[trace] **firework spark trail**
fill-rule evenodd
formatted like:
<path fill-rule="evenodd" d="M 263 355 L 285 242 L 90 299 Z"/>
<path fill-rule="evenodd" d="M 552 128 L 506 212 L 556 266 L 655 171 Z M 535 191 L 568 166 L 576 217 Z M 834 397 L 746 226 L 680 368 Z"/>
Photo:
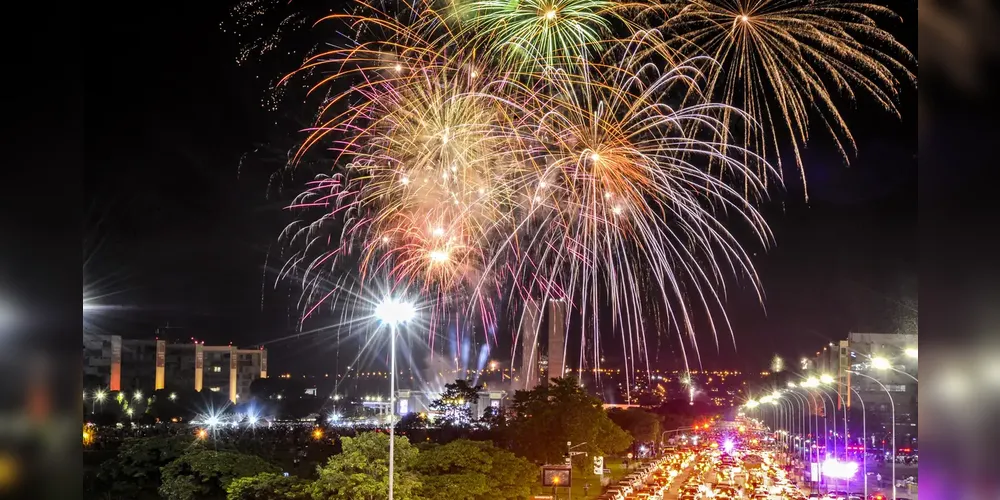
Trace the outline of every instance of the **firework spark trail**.
<path fill-rule="evenodd" d="M 670 4 L 677 7 L 664 24 L 674 36 L 664 42 L 678 53 L 687 56 L 707 54 L 715 61 L 706 67 L 707 79 L 705 90 L 710 100 L 719 100 L 747 112 L 766 128 L 766 135 L 744 130 L 743 142 L 776 161 L 781 169 L 780 145 L 788 140 L 805 189 L 806 173 L 801 153 L 809 139 L 810 118 L 818 119 L 831 136 L 845 163 L 849 162 L 849 153 L 857 153 L 854 138 L 835 100 L 842 97 L 853 103 L 862 94 L 872 99 L 893 115 L 899 116 L 895 101 L 903 83 L 916 85 L 916 77 L 909 68 L 916 65 L 915 57 L 888 32 L 878 26 L 881 19 L 900 21 L 899 16 L 886 7 L 867 3 L 836 0 L 687 0 Z"/>
<path fill-rule="evenodd" d="M 714 312 L 724 315 L 725 277 L 745 276 L 756 289 L 759 282 L 749 257 L 728 227 L 735 224 L 749 227 L 760 245 L 770 243 L 769 229 L 753 205 L 765 196 L 765 179 L 775 173 L 758 154 L 731 142 L 731 128 L 753 129 L 753 118 L 734 107 L 705 100 L 697 85 L 702 75 L 697 58 L 679 64 L 670 60 L 657 30 L 639 30 L 619 39 L 609 36 L 608 7 L 625 5 L 597 0 L 563 0 L 555 15 L 536 9 L 541 19 L 524 19 L 525 11 L 510 12 L 488 36 L 474 28 L 483 18 L 464 24 L 460 15 L 436 12 L 431 4 L 417 4 L 411 15 L 394 16 L 361 3 L 354 13 L 329 16 L 325 21 L 345 24 L 363 35 L 355 45 L 333 48 L 307 60 L 298 74 L 322 73 L 312 92 L 348 81 L 349 89 L 330 92 L 295 159 L 321 144 L 330 149 L 336 166 L 332 174 L 319 176 L 289 205 L 307 221 L 290 224 L 280 238 L 293 251 L 277 279 L 297 279 L 303 290 L 299 305 L 308 317 L 326 305 L 346 306 L 341 323 L 348 325 L 351 307 L 367 308 L 367 290 L 385 288 L 418 292 L 430 310 L 428 344 L 433 345 L 438 326 L 478 318 L 495 344 L 498 303 L 516 314 L 521 305 L 504 297 L 568 301 L 594 333 L 587 341 L 595 367 L 600 368 L 600 317 L 607 317 L 620 336 L 627 360 L 627 373 L 649 362 L 646 314 L 663 309 L 668 326 L 697 352 L 696 317 L 706 312 L 715 338 Z M 565 28 L 561 23 L 585 23 L 584 40 L 556 30 L 513 64 L 503 44 L 529 35 L 520 22 Z M 725 166 L 724 175 L 711 174 L 709 163 Z M 469 4 L 486 10 L 495 4 L 485 0 Z M 449 344 L 462 346 L 462 338 L 452 337 Z M 454 335 L 465 335 L 466 328 L 455 328 Z"/>

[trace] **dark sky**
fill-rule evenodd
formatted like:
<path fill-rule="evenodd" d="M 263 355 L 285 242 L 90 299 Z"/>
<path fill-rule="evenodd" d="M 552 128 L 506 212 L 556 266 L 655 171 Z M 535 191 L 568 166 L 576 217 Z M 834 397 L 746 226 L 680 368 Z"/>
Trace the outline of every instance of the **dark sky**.
<path fill-rule="evenodd" d="M 153 328 L 167 321 L 209 342 L 255 344 L 288 335 L 293 325 L 294 302 L 271 291 L 273 275 L 265 277 L 264 262 L 288 216 L 280 210 L 286 200 L 270 183 L 295 130 L 293 120 L 262 110 L 261 98 L 268 79 L 298 63 L 292 55 L 289 67 L 271 64 L 237 66 L 237 41 L 219 28 L 229 10 L 218 2 L 176 4 L 142 23 L 116 22 L 87 50 L 101 56 L 88 58 L 87 154 L 85 276 L 99 294 L 117 292 L 103 302 L 127 306 L 127 310 L 105 313 L 94 321 L 99 328 L 131 337 L 151 337 Z M 860 153 L 848 169 L 823 141 L 820 129 L 807 153 L 810 201 L 804 204 L 796 176 L 787 176 L 787 193 L 778 192 L 765 208 L 777 243 L 769 252 L 759 252 L 756 262 L 766 291 L 766 315 L 748 291 L 732 290 L 729 310 L 737 344 L 723 337 L 718 353 L 707 336 L 702 341 L 703 362 L 708 366 L 763 368 L 775 352 L 793 359 L 851 331 L 896 331 L 897 302 L 916 295 L 916 131 L 915 90 L 904 94 L 901 122 L 864 99 L 848 115 Z M 336 352 L 328 340 L 314 338 L 271 345 L 273 370 L 325 369 Z M 915 47 L 915 2 L 904 2 L 910 22 L 899 36 Z"/>

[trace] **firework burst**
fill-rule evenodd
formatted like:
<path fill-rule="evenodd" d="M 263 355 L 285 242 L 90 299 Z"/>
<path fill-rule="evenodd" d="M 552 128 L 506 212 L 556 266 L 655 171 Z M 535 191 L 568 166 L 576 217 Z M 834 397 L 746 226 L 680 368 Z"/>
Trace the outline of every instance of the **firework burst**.
<path fill-rule="evenodd" d="M 810 118 L 818 119 L 829 132 L 846 163 L 855 148 L 853 137 L 837 103 L 840 98 L 853 103 L 859 95 L 867 96 L 898 117 L 895 99 L 903 83 L 915 84 L 915 76 L 908 68 L 916 64 L 914 56 L 888 32 L 878 26 L 881 19 L 900 20 L 889 8 L 873 4 L 835 0 L 688 0 L 668 5 L 677 8 L 676 14 L 668 18 L 666 25 L 672 35 L 665 42 L 685 56 L 708 55 L 714 61 L 705 67 L 708 75 L 705 90 L 709 99 L 727 103 L 750 114 L 764 127 L 765 135 L 744 129 L 743 143 L 756 145 L 755 149 L 776 160 L 780 170 L 780 141 L 788 140 L 805 187 L 805 172 L 801 153 L 809 138 Z"/>
<path fill-rule="evenodd" d="M 694 317 L 705 310 L 714 336 L 713 312 L 723 312 L 726 276 L 746 276 L 756 289 L 758 280 L 748 255 L 727 225 L 748 226 L 760 245 L 769 243 L 768 227 L 753 206 L 764 194 L 764 178 L 771 168 L 755 153 L 730 142 L 732 124 L 750 130 L 753 121 L 738 109 L 704 100 L 697 84 L 702 75 L 693 63 L 674 64 L 657 55 L 662 43 L 656 30 L 632 32 L 621 39 L 604 41 L 605 51 L 593 58 L 578 53 L 572 68 L 551 63 L 562 53 L 588 44 L 609 27 L 605 2 L 576 0 L 553 4 L 557 16 L 551 20 L 544 4 L 512 3 L 509 9 L 532 9 L 533 22 L 564 21 L 576 34 L 537 34 L 497 4 L 496 32 L 471 34 L 486 13 L 463 25 L 462 16 L 440 15 L 426 4 L 413 15 L 388 15 L 380 11 L 331 17 L 370 37 L 346 48 L 336 48 L 307 60 L 302 70 L 329 69 L 315 89 L 350 81 L 348 89 L 330 95 L 301 152 L 323 145 L 334 153 L 335 172 L 315 178 L 291 206 L 305 221 L 291 224 L 283 235 L 292 253 L 279 277 L 301 279 L 304 316 L 347 298 L 354 301 L 364 290 L 384 286 L 420 294 L 431 315 L 430 336 L 443 318 L 477 318 L 492 332 L 499 314 L 519 313 L 521 299 L 567 300 L 587 321 L 578 363 L 600 363 L 599 317 L 610 317 L 634 365 L 646 364 L 646 312 L 665 310 L 670 327 L 696 348 Z M 509 53 L 482 51 L 484 37 L 514 39 L 532 34 L 553 38 L 532 41 L 535 51 L 520 53 L 534 62 L 510 64 Z M 725 175 L 711 174 L 709 163 L 725 165 Z M 482 1 L 468 8 L 488 9 L 493 3 Z M 570 26 L 572 22 L 585 23 L 596 31 Z"/>

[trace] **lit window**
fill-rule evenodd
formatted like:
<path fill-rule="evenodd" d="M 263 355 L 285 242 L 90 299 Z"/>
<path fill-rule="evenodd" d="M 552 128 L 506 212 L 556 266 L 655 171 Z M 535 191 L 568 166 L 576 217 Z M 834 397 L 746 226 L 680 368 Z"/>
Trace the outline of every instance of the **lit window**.
<path fill-rule="evenodd" d="M 213 368 L 212 366 L 212 371 L 216 373 L 220 373 L 221 371 L 221 367 L 219 366 L 214 366 Z"/>

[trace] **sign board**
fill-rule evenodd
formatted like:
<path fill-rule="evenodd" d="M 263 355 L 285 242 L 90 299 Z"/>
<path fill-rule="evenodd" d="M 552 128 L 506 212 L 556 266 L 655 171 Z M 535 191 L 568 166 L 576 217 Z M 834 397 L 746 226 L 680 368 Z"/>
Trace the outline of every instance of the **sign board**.
<path fill-rule="evenodd" d="M 595 475 L 603 475 L 604 471 L 604 456 L 598 456 L 593 458 L 594 472 Z"/>
<path fill-rule="evenodd" d="M 546 465 L 542 467 L 542 483 L 543 487 L 549 487 L 553 486 L 562 487 L 571 487 L 572 476 L 571 472 L 572 470 L 570 466 L 564 465 Z"/>

